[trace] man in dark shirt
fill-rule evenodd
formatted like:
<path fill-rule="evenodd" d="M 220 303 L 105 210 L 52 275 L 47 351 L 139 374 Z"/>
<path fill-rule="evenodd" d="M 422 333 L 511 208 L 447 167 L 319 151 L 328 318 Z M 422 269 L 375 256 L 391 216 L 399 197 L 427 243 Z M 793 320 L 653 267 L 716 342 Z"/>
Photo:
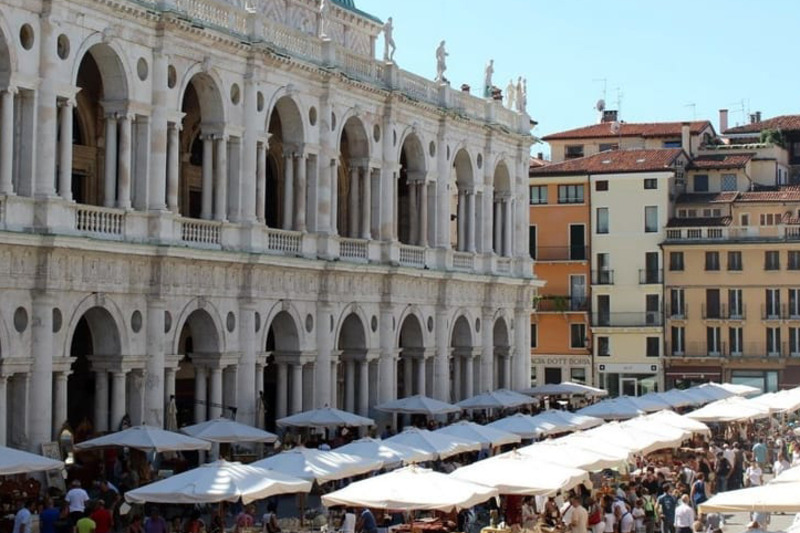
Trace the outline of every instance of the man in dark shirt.
<path fill-rule="evenodd" d="M 60 517 L 60 510 L 56 507 L 54 505 L 51 498 L 45 498 L 44 503 L 44 508 L 40 514 L 40 533 L 55 533 L 56 530 L 55 525 Z"/>
<path fill-rule="evenodd" d="M 364 508 L 361 514 L 356 527 L 356 533 L 377 533 L 377 526 L 376 521 L 374 516 L 368 508 Z"/>
<path fill-rule="evenodd" d="M 657 498 L 657 505 L 658 515 L 661 520 L 661 529 L 662 533 L 675 533 L 675 526 L 674 522 L 675 518 L 675 512 L 677 505 L 677 499 L 671 494 L 671 487 L 668 483 L 663 486 L 663 494 Z"/>

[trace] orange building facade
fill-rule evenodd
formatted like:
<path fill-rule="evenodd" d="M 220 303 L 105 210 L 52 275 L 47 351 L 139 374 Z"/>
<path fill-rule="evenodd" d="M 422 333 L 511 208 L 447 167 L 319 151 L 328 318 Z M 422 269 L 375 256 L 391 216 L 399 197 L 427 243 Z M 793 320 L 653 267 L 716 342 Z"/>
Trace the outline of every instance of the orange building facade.
<path fill-rule="evenodd" d="M 537 293 L 531 325 L 531 384 L 536 385 L 570 380 L 589 384 L 593 383 L 589 312 L 590 258 L 590 218 L 589 185 L 587 177 L 551 176 L 530 177 L 530 252 L 536 263 L 536 276 L 547 283 Z"/>

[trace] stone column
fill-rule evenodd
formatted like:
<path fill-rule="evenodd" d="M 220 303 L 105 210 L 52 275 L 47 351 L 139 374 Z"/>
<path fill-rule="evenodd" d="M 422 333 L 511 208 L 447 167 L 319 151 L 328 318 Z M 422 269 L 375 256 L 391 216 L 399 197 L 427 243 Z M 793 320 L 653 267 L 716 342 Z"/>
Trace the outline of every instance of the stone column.
<path fill-rule="evenodd" d="M 295 196 L 295 206 L 296 204 L 294 229 L 298 231 L 306 231 L 306 201 L 307 189 L 306 185 L 307 181 L 307 166 L 308 160 L 304 153 L 296 155 L 297 163 L 297 188 Z"/>
<path fill-rule="evenodd" d="M 267 152 L 265 143 L 262 142 L 257 145 L 257 159 L 256 198 L 256 217 L 258 222 L 265 223 L 266 184 Z"/>
<path fill-rule="evenodd" d="M 104 172 L 104 207 L 114 207 L 116 198 L 117 146 L 117 119 L 116 114 L 111 113 L 106 116 L 105 121 L 105 149 Z"/>
<path fill-rule="evenodd" d="M 228 175 L 227 152 L 227 137 L 221 136 L 215 140 L 215 146 L 216 152 L 215 156 L 216 162 L 216 171 L 214 189 L 214 209 L 215 220 L 219 221 L 223 221 L 227 220 L 227 179 Z"/>
<path fill-rule="evenodd" d="M 123 417 L 126 413 L 126 372 L 113 372 L 112 377 L 111 390 L 112 394 L 111 399 L 111 411 L 110 430 L 115 431 L 117 430 Z"/>
<path fill-rule="evenodd" d="M 369 362 L 365 359 L 360 361 L 359 362 L 359 378 L 358 401 L 358 414 L 365 417 L 368 415 L 369 405 L 369 394 L 370 390 L 369 383 Z"/>
<path fill-rule="evenodd" d="M 165 373 L 165 385 L 164 404 L 166 405 L 175 394 L 176 392 L 175 387 L 176 371 L 174 368 L 166 367 L 164 371 Z"/>
<path fill-rule="evenodd" d="M 164 370 L 165 366 L 164 347 L 164 328 L 165 304 L 163 300 L 152 298 L 147 303 L 147 333 L 146 347 L 147 351 L 145 388 L 146 388 L 144 420 L 146 424 L 158 427 L 163 427 L 164 419 Z"/>
<path fill-rule="evenodd" d="M 35 172 L 32 178 L 35 182 L 33 189 L 36 196 L 49 197 L 54 195 L 54 178 L 56 174 L 56 158 L 57 98 L 55 85 L 60 76 L 60 60 L 56 54 L 59 29 L 56 13 L 49 12 L 41 15 L 40 36 L 40 51 L 38 80 L 40 81 L 36 95 L 36 121 L 35 149 L 33 153 Z M 48 419 L 46 436 L 42 433 L 42 441 L 49 440 L 50 424 Z M 37 416 L 36 409 L 32 409 L 33 416 Z M 40 452 L 37 442 L 36 451 Z M 46 390 L 50 391 L 50 384 Z M 41 390 L 34 386 L 34 390 Z M 35 384 L 36 378 L 32 378 Z"/>
<path fill-rule="evenodd" d="M 102 369 L 95 372 L 95 395 L 94 418 L 94 427 L 97 432 L 104 432 L 109 431 L 109 412 L 108 408 L 109 400 L 109 376 L 106 370 Z"/>
<path fill-rule="evenodd" d="M 333 408 L 342 408 L 338 404 L 338 389 L 337 391 L 338 383 L 338 369 L 339 361 L 332 361 L 330 367 L 329 383 L 330 389 L 330 401 L 329 406 Z"/>
<path fill-rule="evenodd" d="M 449 361 L 450 350 L 449 345 L 448 310 L 443 307 L 437 307 L 436 313 L 435 332 L 435 353 L 433 361 L 432 385 L 434 397 L 442 401 L 450 401 L 451 392 L 450 389 L 451 385 Z"/>
<path fill-rule="evenodd" d="M 118 169 L 118 184 L 119 188 L 117 206 L 122 209 L 131 209 L 131 172 L 132 150 L 132 121 L 130 115 L 124 114 L 119 118 L 119 146 Z"/>
<path fill-rule="evenodd" d="M 511 381 L 511 386 L 517 391 L 530 386 L 531 367 L 530 348 L 530 326 L 531 312 L 529 308 L 525 307 L 521 307 L 516 309 L 515 313 L 514 346 L 515 357 L 513 377 Z"/>
<path fill-rule="evenodd" d="M 179 181 L 180 167 L 179 158 L 180 152 L 179 129 L 177 123 L 169 123 L 167 133 L 167 158 L 166 183 L 167 206 L 169 210 L 176 213 L 179 205 Z"/>
<path fill-rule="evenodd" d="M 403 373 L 404 395 L 406 397 L 414 395 L 413 362 L 413 358 L 407 355 L 403 355 L 401 358 L 403 365 Z"/>
<path fill-rule="evenodd" d="M 464 358 L 465 368 L 464 384 L 463 391 L 464 399 L 471 398 L 474 394 L 474 356 L 471 354 Z"/>
<path fill-rule="evenodd" d="M 335 159 L 331 159 L 330 171 L 331 173 L 331 189 L 330 212 L 330 232 L 334 235 L 338 234 L 338 200 L 339 202 L 338 193 L 338 161 Z"/>
<path fill-rule="evenodd" d="M 503 359 L 503 379 L 501 384 L 500 382 L 500 387 L 509 389 L 512 388 L 511 370 L 512 366 L 512 354 L 510 348 L 508 352 Z"/>
<path fill-rule="evenodd" d="M 205 220 L 211 220 L 213 217 L 214 159 L 214 144 L 212 135 L 202 135 L 203 148 L 202 169 L 201 218 Z"/>
<path fill-rule="evenodd" d="M 291 414 L 296 414 L 302 411 L 303 407 L 303 366 L 300 362 L 292 364 L 292 391 Z"/>
<path fill-rule="evenodd" d="M 52 310 L 54 302 L 51 296 L 34 290 L 32 306 L 31 331 L 31 353 L 33 360 L 29 376 L 29 390 L 33 392 L 28 395 L 27 410 L 28 417 L 27 424 L 29 435 L 30 450 L 39 453 L 41 444 L 52 439 L 52 427 L 53 357 L 54 351 L 52 321 Z M 22 410 L 24 406 L 16 405 L 15 408 Z M 18 435 L 8 435 L 12 440 Z"/>
<path fill-rule="evenodd" d="M 195 424 L 206 421 L 206 417 L 208 405 L 207 380 L 207 371 L 205 367 L 199 366 L 195 366 L 195 396 L 194 419 Z"/>
<path fill-rule="evenodd" d="M 484 309 L 483 315 L 481 319 L 482 341 L 482 352 L 480 356 L 479 384 L 480 388 L 479 393 L 491 390 L 495 380 L 493 375 L 495 366 L 494 361 L 494 345 L 493 330 L 494 326 L 493 317 L 493 309 Z"/>
<path fill-rule="evenodd" d="M 475 252 L 475 229 L 476 224 L 475 207 L 475 191 L 466 191 L 467 205 L 467 218 L 465 222 L 466 224 L 467 238 L 467 251 L 471 252 Z"/>
<path fill-rule="evenodd" d="M 345 366 L 345 410 L 349 412 L 355 412 L 355 362 L 351 359 L 349 359 L 344 362 Z"/>
<path fill-rule="evenodd" d="M 417 388 L 415 394 L 426 395 L 426 358 L 422 357 L 415 361 L 416 363 L 417 378 L 416 381 Z"/>
<path fill-rule="evenodd" d="M 457 219 L 457 251 L 466 251 L 466 236 L 466 191 L 460 189 L 458 192 Z"/>
<path fill-rule="evenodd" d="M 294 160 L 292 154 L 284 154 L 284 176 L 283 223 L 283 230 L 292 230 L 294 199 Z"/>
<path fill-rule="evenodd" d="M 241 355 L 237 364 L 231 366 L 230 370 L 234 375 L 229 405 L 235 405 L 237 409 L 237 420 L 247 424 L 254 424 L 259 390 L 263 389 L 263 372 L 257 364 L 257 354 L 260 350 L 257 346 L 255 326 L 256 326 L 256 306 L 248 301 L 240 307 L 240 322 L 238 330 Z"/>
<path fill-rule="evenodd" d="M 419 209 L 419 221 L 420 226 L 418 244 L 423 247 L 427 247 L 428 243 L 428 186 L 427 182 L 423 177 L 423 181 L 420 182 Z"/>
<path fill-rule="evenodd" d="M 229 417 L 232 413 L 229 407 L 235 406 L 242 408 L 236 411 L 237 420 L 243 421 L 238 415 L 247 416 L 248 414 L 247 409 L 237 404 L 237 400 L 238 396 L 237 391 L 238 383 L 237 385 L 238 378 L 237 365 L 231 365 L 222 370 L 222 398 L 220 410 L 220 416 Z M 252 410 L 255 397 L 251 379 L 253 375 L 253 369 L 249 368 L 241 373 L 247 377 L 247 383 L 243 386 L 250 386 L 243 390 L 243 395 L 248 397 Z"/>
<path fill-rule="evenodd" d="M 498 255 L 502 255 L 503 249 L 503 216 L 502 208 L 503 204 L 500 200 L 496 199 L 494 201 L 494 241 L 493 246 L 494 252 Z"/>
<path fill-rule="evenodd" d="M 317 304 L 316 311 L 316 345 L 317 349 L 315 369 L 315 407 L 321 407 L 328 405 L 333 407 L 335 402 L 335 387 L 331 388 L 332 379 L 336 378 L 335 374 L 331 377 L 332 355 L 335 340 L 328 329 L 319 325 L 329 324 L 332 318 L 332 307 L 323 297 Z"/>
<path fill-rule="evenodd" d="M 60 107 L 60 134 L 59 157 L 59 170 L 58 193 L 65 201 L 72 201 L 72 177 L 73 147 L 72 143 L 73 131 L 73 113 L 74 101 L 67 99 L 61 102 Z M 5 141 L 0 138 L 0 143 L 6 146 Z"/>
<path fill-rule="evenodd" d="M 210 388 L 209 419 L 212 420 L 218 418 L 222 415 L 223 395 L 223 370 L 219 367 L 212 367 L 210 370 L 211 377 L 210 382 Z"/>
<path fill-rule="evenodd" d="M 395 357 L 393 322 L 393 310 L 391 304 L 384 303 L 380 305 L 379 334 L 381 351 L 379 365 L 379 379 L 376 385 L 378 389 L 378 401 L 381 403 L 389 401 L 396 398 L 396 387 L 397 383 L 396 374 L 397 368 Z"/>
<path fill-rule="evenodd" d="M 68 372 L 55 372 L 54 377 L 53 420 L 52 419 L 53 435 L 56 439 L 60 430 L 67 420 L 68 412 Z M 0 390 L 0 401 L 5 402 L 6 398 L 4 394 Z M 5 430 L 6 425 L 0 422 L 0 431 Z M 0 414 L 4 409 L 4 407 L 0 407 Z M 2 439 L 0 439 L 0 445 L 2 445 Z M 4 379 L 0 376 L 0 380 Z"/>
<path fill-rule="evenodd" d="M 132 426 L 143 424 L 143 402 L 144 398 L 142 394 L 143 390 L 143 372 L 140 370 L 133 370 L 128 375 L 128 382 L 127 386 L 128 394 L 128 413 L 130 416 Z M 173 375 L 173 395 L 174 393 L 174 373 Z"/>
<path fill-rule="evenodd" d="M 358 208 L 359 206 L 359 168 L 354 165 L 350 168 L 350 185 L 348 207 L 348 226 L 347 237 L 355 238 L 359 236 L 358 230 L 359 218 Z"/>
<path fill-rule="evenodd" d="M 279 362 L 277 365 L 276 401 L 276 418 L 279 419 L 287 416 L 288 384 L 288 369 L 286 363 Z"/>
<path fill-rule="evenodd" d="M 463 400 L 462 393 L 462 357 L 458 354 L 454 352 L 452 355 L 453 361 L 453 383 L 452 400 L 456 402 Z"/>
<path fill-rule="evenodd" d="M 503 240 L 503 255 L 510 258 L 513 254 L 512 241 L 513 217 L 512 199 L 507 197 L 503 203 L 504 209 Z"/>
<path fill-rule="evenodd" d="M 409 222 L 409 233 L 408 238 L 410 244 L 418 244 L 419 224 L 420 217 L 419 216 L 417 194 L 417 181 L 409 181 L 408 186 Z"/>
<path fill-rule="evenodd" d="M 370 169 L 367 167 L 363 169 L 362 176 L 362 200 L 361 223 L 361 238 L 368 240 L 371 239 L 371 219 L 372 205 L 371 182 L 371 174 Z"/>
<path fill-rule="evenodd" d="M 14 141 L 14 105 L 15 89 L 9 88 L 2 92 L 0 99 L 0 113 L 2 116 L 2 122 L 0 125 L 0 194 L 8 195 L 13 194 L 13 167 L 14 163 L 13 158 L 15 142 Z"/>
<path fill-rule="evenodd" d="M 390 228 L 390 239 L 386 239 L 395 241 L 398 239 L 399 195 L 399 180 L 397 172 L 393 172 L 391 180 L 391 196 L 392 214 Z"/>
<path fill-rule="evenodd" d="M 7 377 L 1 374 L 0 375 L 0 446 L 7 446 L 7 434 L 6 436 L 8 406 L 9 406 L 7 390 Z"/>
<path fill-rule="evenodd" d="M 166 196 L 167 136 L 168 121 L 166 112 L 167 108 L 167 97 L 169 89 L 167 81 L 169 60 L 162 47 L 164 43 L 158 43 L 153 52 L 152 85 L 152 108 L 150 122 L 150 158 L 149 179 L 150 183 L 148 204 L 150 210 L 158 211 L 164 209 Z M 149 424 L 153 421 L 148 402 L 146 398 L 147 413 L 145 417 Z M 163 406 L 162 404 L 159 425 L 163 422 Z M 150 369 L 148 365 L 148 382 L 151 378 Z M 161 396 L 159 396 L 158 404 L 161 404 Z M 163 376 L 163 369 L 159 374 Z"/>
<path fill-rule="evenodd" d="M 257 136 L 259 132 L 258 119 L 258 93 L 255 73 L 248 71 L 245 76 L 243 100 L 244 122 L 244 130 L 241 141 L 240 159 L 241 165 L 237 176 L 239 184 L 238 188 L 239 220 L 248 223 L 256 221 L 256 205 L 259 197 L 257 191 L 258 165 L 258 140 Z"/>

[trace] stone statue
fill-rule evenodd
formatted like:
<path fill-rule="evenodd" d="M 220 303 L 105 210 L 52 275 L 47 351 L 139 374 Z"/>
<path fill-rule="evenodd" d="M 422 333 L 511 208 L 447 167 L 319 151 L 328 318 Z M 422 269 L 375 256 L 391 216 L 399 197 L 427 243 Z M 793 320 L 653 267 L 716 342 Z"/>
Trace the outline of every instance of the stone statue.
<path fill-rule="evenodd" d="M 442 40 L 436 51 L 437 67 L 437 75 L 435 81 L 442 83 L 446 83 L 448 81 L 445 77 L 444 74 L 447 68 L 446 65 L 446 57 L 449 55 L 446 51 L 445 46 L 445 42 L 446 41 Z"/>
<path fill-rule="evenodd" d="M 508 86 L 506 88 L 506 107 L 509 109 L 514 109 L 514 105 L 516 100 L 516 89 L 514 84 L 513 79 L 510 79 Z"/>
<path fill-rule="evenodd" d="M 494 72 L 493 63 L 493 59 L 490 59 L 485 69 L 484 92 L 484 97 L 487 98 L 491 97 L 492 85 L 492 76 Z"/>
<path fill-rule="evenodd" d="M 520 76 L 517 81 L 516 88 L 516 110 L 519 112 L 524 112 L 523 101 L 523 94 L 522 77 Z"/>
<path fill-rule="evenodd" d="M 390 16 L 383 27 L 384 39 L 384 56 L 383 58 L 385 62 L 393 62 L 393 58 L 396 48 L 396 46 L 393 37 L 393 20 Z"/>
<path fill-rule="evenodd" d="M 328 39 L 327 31 L 329 23 L 330 5 L 328 0 L 320 0 L 319 14 L 320 18 L 319 27 L 319 37 L 322 39 Z"/>
<path fill-rule="evenodd" d="M 526 112 L 527 108 L 527 79 L 523 77 L 522 86 L 522 90 L 521 97 L 522 101 L 521 106 L 521 112 Z"/>

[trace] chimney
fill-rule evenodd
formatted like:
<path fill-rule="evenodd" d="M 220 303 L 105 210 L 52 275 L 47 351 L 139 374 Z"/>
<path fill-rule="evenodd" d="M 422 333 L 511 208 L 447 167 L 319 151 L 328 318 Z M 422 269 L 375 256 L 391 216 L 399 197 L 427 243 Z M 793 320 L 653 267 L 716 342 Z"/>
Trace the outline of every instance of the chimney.
<path fill-rule="evenodd" d="M 761 122 L 761 111 L 756 111 L 755 115 L 756 119 L 756 122 Z"/>
<path fill-rule="evenodd" d="M 616 122 L 618 119 L 618 110 L 604 110 L 602 113 L 601 123 L 607 123 Z"/>
<path fill-rule="evenodd" d="M 728 109 L 719 109 L 719 126 L 720 130 L 719 133 L 724 133 L 728 128 Z"/>
<path fill-rule="evenodd" d="M 545 159 L 543 157 L 543 152 L 538 152 L 537 154 L 537 158 L 540 160 L 541 160 Z"/>
<path fill-rule="evenodd" d="M 684 151 L 691 156 L 692 154 L 691 150 L 690 129 L 690 122 L 683 122 L 681 129 L 681 146 Z"/>
<path fill-rule="evenodd" d="M 751 124 L 753 124 L 757 122 L 757 117 L 756 113 L 752 113 L 749 115 L 750 123 Z"/>

